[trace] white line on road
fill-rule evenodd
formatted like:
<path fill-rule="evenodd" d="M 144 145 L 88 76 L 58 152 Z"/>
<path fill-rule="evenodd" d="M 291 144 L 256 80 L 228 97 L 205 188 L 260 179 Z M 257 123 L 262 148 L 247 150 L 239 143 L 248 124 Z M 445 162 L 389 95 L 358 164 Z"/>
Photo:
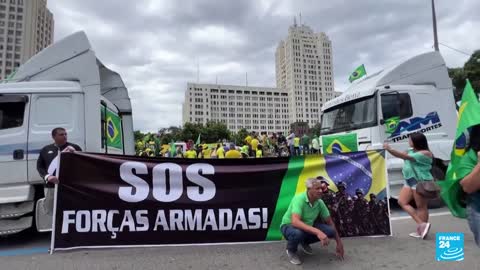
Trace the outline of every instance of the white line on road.
<path fill-rule="evenodd" d="M 441 212 L 437 213 L 433 213 L 429 214 L 430 217 L 439 216 L 451 215 L 451 213 L 449 212 Z M 404 215 L 406 216 L 400 216 L 392 217 L 391 220 L 392 221 L 408 219 L 412 218 L 408 215 Z"/>

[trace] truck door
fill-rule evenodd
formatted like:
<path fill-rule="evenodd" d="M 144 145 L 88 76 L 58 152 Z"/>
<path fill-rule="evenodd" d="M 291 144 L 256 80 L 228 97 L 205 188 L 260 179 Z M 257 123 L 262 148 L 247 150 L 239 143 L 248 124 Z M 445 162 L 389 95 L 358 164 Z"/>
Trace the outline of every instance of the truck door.
<path fill-rule="evenodd" d="M 30 107 L 29 105 L 30 95 L 21 94 L 19 95 L 4 95 L 0 94 L 0 185 L 4 184 L 27 183 L 27 140 L 29 121 L 29 113 Z"/>
<path fill-rule="evenodd" d="M 406 92 L 400 92 L 396 91 L 394 92 L 384 93 L 379 96 L 381 96 L 380 101 L 381 106 L 380 119 L 380 123 L 382 124 L 380 128 L 380 135 L 381 141 L 390 141 L 390 143 L 395 143 L 398 141 L 391 141 L 396 139 L 401 134 L 405 132 L 399 129 L 399 123 L 403 120 L 410 118 L 413 114 L 412 104 L 410 94 Z M 407 143 L 409 140 L 401 140 L 397 142 Z"/>
<path fill-rule="evenodd" d="M 33 94 L 31 98 L 31 116 L 29 124 L 28 149 L 28 173 L 30 183 L 42 182 L 36 167 L 37 160 L 41 149 L 45 146 L 53 143 L 51 132 L 54 128 L 61 127 L 67 130 L 68 142 L 74 143 L 85 149 L 84 129 L 83 96 L 77 93 L 70 93 Z"/>

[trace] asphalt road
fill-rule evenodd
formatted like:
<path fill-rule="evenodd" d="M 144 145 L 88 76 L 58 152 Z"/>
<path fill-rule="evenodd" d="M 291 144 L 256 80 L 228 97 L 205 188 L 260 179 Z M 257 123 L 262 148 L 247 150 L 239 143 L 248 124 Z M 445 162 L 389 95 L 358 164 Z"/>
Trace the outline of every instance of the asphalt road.
<path fill-rule="evenodd" d="M 0 239 L 0 270 L 7 269 L 86 269 L 90 270 L 99 269 L 283 269 L 433 269 L 480 269 L 479 248 L 475 246 L 472 235 L 465 220 L 458 219 L 451 216 L 443 208 L 432 211 L 431 221 L 433 225 L 429 237 L 425 240 L 414 239 L 408 236 L 409 232 L 414 231 L 415 225 L 405 214 L 397 209 L 392 209 L 392 217 L 393 237 L 379 237 L 347 238 L 343 240 L 346 254 L 344 261 L 339 261 L 334 257 L 335 245 L 333 241 L 328 248 L 323 248 L 318 245 L 313 246 L 316 255 L 310 256 L 303 256 L 304 262 L 301 266 L 294 266 L 289 263 L 285 254 L 285 242 L 232 245 L 223 245 L 176 247 L 140 248 L 82 250 L 64 252 L 58 252 L 52 255 L 47 254 L 50 234 L 25 234 L 8 238 Z M 465 232 L 465 260 L 461 262 L 436 262 L 435 257 L 435 232 Z"/>

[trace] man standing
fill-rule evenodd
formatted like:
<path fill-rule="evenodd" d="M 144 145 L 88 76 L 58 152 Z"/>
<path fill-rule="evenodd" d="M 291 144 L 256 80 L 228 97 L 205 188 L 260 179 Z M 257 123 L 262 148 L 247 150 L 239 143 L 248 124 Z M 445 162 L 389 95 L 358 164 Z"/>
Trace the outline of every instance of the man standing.
<path fill-rule="evenodd" d="M 281 232 L 288 242 L 286 252 L 291 263 L 298 265 L 303 263 L 297 254 L 297 250 L 299 245 L 304 253 L 312 256 L 313 252 L 310 244 L 320 241 L 323 246 L 327 246 L 329 242 L 329 238 L 335 238 L 337 244 L 336 251 L 336 255 L 343 260 L 344 251 L 343 244 L 334 224 L 327 207 L 324 202 L 320 199 L 322 195 L 322 185 L 320 179 L 309 178 L 306 183 L 307 191 L 296 195 L 292 200 L 282 220 L 281 227 Z M 325 223 L 320 223 L 314 224 L 315 220 L 320 216 Z"/>
<path fill-rule="evenodd" d="M 240 151 L 236 150 L 236 148 L 234 144 L 230 144 L 230 150 L 226 152 L 225 157 L 227 159 L 235 159 L 242 158 L 242 153 L 241 155 Z"/>
<path fill-rule="evenodd" d="M 312 151 L 315 155 L 316 154 L 320 153 L 320 148 L 319 139 L 315 134 L 312 140 Z"/>
<path fill-rule="evenodd" d="M 294 142 L 295 134 L 292 130 L 288 136 L 286 138 L 287 144 L 289 148 L 290 152 L 290 156 L 294 156 L 295 155 L 294 152 L 295 148 L 294 150 Z"/>
<path fill-rule="evenodd" d="M 55 143 L 46 146 L 41 149 L 37 163 L 37 171 L 45 182 L 46 186 L 44 191 L 45 193 L 42 210 L 47 215 L 52 215 L 53 211 L 54 191 L 54 185 L 59 183 L 59 179 L 56 177 L 60 152 L 66 152 L 83 151 L 78 145 L 67 142 L 67 131 L 63 128 L 59 127 L 52 130 L 51 135 Z"/>
<path fill-rule="evenodd" d="M 310 153 L 309 147 L 310 143 L 310 139 L 308 135 L 307 136 L 307 132 L 306 134 L 305 132 L 301 139 L 303 152 L 303 155 L 306 155 Z"/>

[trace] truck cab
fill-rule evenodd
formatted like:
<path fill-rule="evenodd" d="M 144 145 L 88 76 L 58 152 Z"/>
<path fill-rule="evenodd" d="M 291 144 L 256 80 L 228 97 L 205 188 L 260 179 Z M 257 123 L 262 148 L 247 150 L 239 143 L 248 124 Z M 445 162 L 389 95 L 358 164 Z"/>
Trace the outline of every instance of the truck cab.
<path fill-rule="evenodd" d="M 55 127 L 64 127 L 68 135 L 68 141 L 79 145 L 84 151 L 100 153 L 125 154 L 134 155 L 134 143 L 131 105 L 127 90 L 120 75 L 106 68 L 96 57 L 85 34 L 78 32 L 48 47 L 22 65 L 11 80 L 0 84 L 0 236 L 17 233 L 36 226 L 39 231 L 49 230 L 45 224 L 50 224 L 51 219 L 38 212 L 36 206 L 44 196 L 44 183 L 36 169 L 36 163 L 41 149 L 45 146 L 53 143 L 51 132 Z"/>
<path fill-rule="evenodd" d="M 443 173 L 450 159 L 450 155 L 454 140 L 456 125 L 456 110 L 453 93 L 453 87 L 444 61 L 439 52 L 428 52 L 414 57 L 397 65 L 371 75 L 362 80 L 355 82 L 340 96 L 326 103 L 322 109 L 322 122 L 321 135 L 347 134 L 353 132 L 357 133 L 359 151 L 377 149 L 382 149 L 384 142 L 388 142 L 394 149 L 405 151 L 409 148 L 408 139 L 411 133 L 420 132 L 426 135 L 430 149 L 434 155 L 438 178 Z M 397 198 L 403 183 L 402 169 L 404 161 L 388 154 L 387 165 L 390 197 Z"/>

